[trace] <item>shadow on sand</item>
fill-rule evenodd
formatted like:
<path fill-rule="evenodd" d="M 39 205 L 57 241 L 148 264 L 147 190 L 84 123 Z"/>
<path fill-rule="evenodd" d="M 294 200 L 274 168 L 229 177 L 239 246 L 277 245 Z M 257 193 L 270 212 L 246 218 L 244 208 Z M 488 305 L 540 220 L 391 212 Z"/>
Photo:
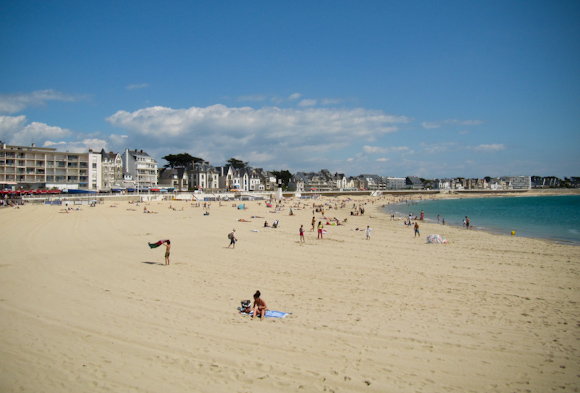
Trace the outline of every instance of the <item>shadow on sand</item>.
<path fill-rule="evenodd" d="M 154 262 L 144 261 L 146 262 L 142 262 L 143 264 L 156 265 L 160 265 L 164 266 L 164 263 Z"/>

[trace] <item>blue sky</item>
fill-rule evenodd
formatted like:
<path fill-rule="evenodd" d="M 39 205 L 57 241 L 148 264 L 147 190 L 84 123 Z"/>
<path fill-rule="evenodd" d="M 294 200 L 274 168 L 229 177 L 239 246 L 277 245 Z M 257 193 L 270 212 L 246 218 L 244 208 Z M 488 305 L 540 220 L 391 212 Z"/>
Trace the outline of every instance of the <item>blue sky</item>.
<path fill-rule="evenodd" d="M 576 1 L 162 1 L 6 1 L 0 4 L 0 140 L 10 144 L 49 146 L 68 151 L 143 149 L 164 165 L 163 155 L 186 152 L 219 166 L 232 156 L 269 170 L 317 171 L 323 168 L 351 175 L 374 173 L 387 176 L 470 177 L 513 175 L 580 176 L 580 3 Z"/>

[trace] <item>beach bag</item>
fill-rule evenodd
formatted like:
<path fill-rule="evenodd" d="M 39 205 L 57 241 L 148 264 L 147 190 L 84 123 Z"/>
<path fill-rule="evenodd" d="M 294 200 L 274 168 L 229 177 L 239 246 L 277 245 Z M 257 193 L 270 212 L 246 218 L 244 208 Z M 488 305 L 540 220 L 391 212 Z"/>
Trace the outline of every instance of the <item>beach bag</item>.
<path fill-rule="evenodd" d="M 232 239 L 232 235 L 231 231 L 228 235 L 228 239 L 231 240 Z"/>

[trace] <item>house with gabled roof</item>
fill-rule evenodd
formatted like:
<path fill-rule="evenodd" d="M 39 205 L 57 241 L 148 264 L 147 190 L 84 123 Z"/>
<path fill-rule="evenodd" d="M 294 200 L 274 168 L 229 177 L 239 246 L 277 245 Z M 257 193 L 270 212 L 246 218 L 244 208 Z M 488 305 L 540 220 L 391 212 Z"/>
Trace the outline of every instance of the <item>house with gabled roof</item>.
<path fill-rule="evenodd" d="M 187 191 L 189 188 L 189 181 L 187 169 L 184 167 L 180 167 L 176 168 L 163 168 L 159 170 L 158 186 L 165 188 L 171 188 L 177 191 Z"/>
<path fill-rule="evenodd" d="M 407 177 L 406 178 L 406 187 L 412 189 L 417 190 L 425 188 L 422 182 L 419 177 L 415 176 L 409 176 Z"/>
<path fill-rule="evenodd" d="M 123 178 L 123 165 L 121 156 L 117 153 L 111 152 L 113 151 L 107 153 L 103 148 L 100 153 L 101 155 L 101 190 L 111 190 L 114 185 Z"/>
<path fill-rule="evenodd" d="M 219 171 L 207 162 L 192 162 L 187 169 L 189 185 L 190 189 L 213 191 L 220 189 L 219 178 Z"/>

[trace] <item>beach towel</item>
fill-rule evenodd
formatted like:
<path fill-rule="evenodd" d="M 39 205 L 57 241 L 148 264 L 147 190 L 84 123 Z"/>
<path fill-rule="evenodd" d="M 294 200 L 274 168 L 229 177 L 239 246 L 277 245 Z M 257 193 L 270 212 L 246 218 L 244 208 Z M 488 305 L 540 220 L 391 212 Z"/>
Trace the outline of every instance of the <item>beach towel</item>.
<path fill-rule="evenodd" d="M 285 318 L 286 314 L 287 315 L 292 313 L 280 312 L 281 311 L 266 310 L 265 317 L 276 318 Z M 241 308 L 239 307 L 238 306 L 238 310 L 240 310 L 240 314 L 249 316 L 253 315 L 253 311 L 252 311 L 249 313 L 241 312 Z"/>
<path fill-rule="evenodd" d="M 166 240 L 159 240 L 159 241 L 155 243 L 151 243 L 149 242 L 148 244 L 151 249 L 156 248 L 160 246 L 164 243 L 168 241 L 168 239 L 164 239 Z"/>
<path fill-rule="evenodd" d="M 441 236 L 442 235 L 436 234 L 432 234 L 427 236 L 426 241 L 429 244 L 446 244 L 447 242 L 448 241 Z"/>

